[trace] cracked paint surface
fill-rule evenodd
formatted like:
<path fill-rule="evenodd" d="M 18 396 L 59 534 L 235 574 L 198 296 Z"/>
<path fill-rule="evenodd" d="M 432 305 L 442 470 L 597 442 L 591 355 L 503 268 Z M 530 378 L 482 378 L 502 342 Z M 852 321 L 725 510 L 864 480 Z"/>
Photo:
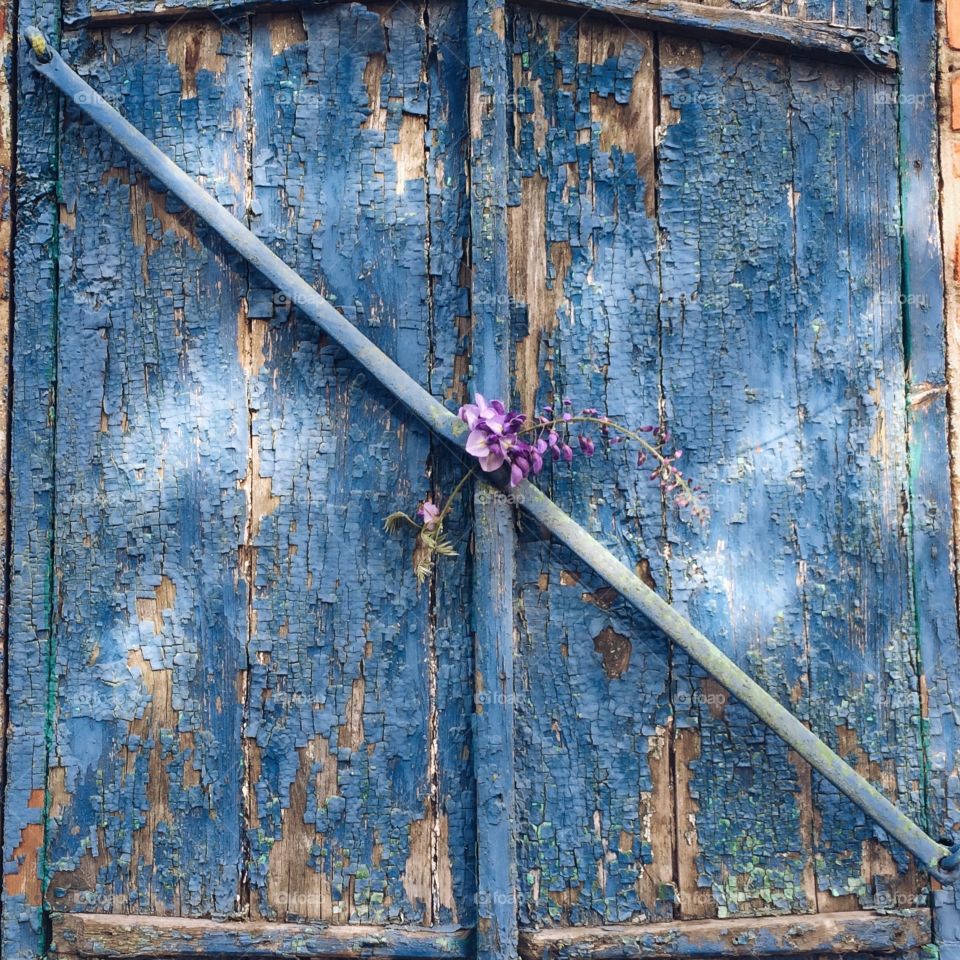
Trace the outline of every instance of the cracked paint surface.
<path fill-rule="evenodd" d="M 691 469 L 711 491 L 713 518 L 703 530 L 670 519 L 674 599 L 700 626 L 912 816 L 921 818 L 918 681 L 904 511 L 906 482 L 895 125 L 892 87 L 879 78 L 764 56 L 742 58 L 721 47 L 674 44 L 663 47 L 662 91 L 672 116 L 660 152 L 660 220 L 663 232 L 665 400 Z M 686 669 L 689 710 L 678 710 L 678 726 L 695 726 L 701 739 L 690 787 L 698 801 L 697 889 L 711 891 L 719 915 L 876 904 L 919 897 L 923 886 L 901 850 L 881 854 L 878 835 L 860 811 L 815 775 L 811 784 L 785 747 L 739 706 L 710 699 L 698 670 Z"/>
<path fill-rule="evenodd" d="M 889 45 L 893 39 L 893 0 L 778 0 L 720 0 L 709 5 L 728 8 L 732 11 L 757 12 L 802 21 L 814 21 L 818 27 L 824 24 L 833 25 L 842 36 L 845 28 L 868 29 L 880 44 Z M 256 6 L 251 0 L 161 0 L 160 4 L 153 0 L 67 0 L 64 6 L 65 21 L 72 24 L 100 16 L 133 15 L 147 16 L 153 13 L 193 11 L 204 9 L 222 11 L 239 12 Z M 625 12 L 630 12 L 630 4 L 621 0 L 614 0 L 610 5 L 614 9 L 621 5 Z M 297 0 L 280 0 L 293 5 Z"/>
<path fill-rule="evenodd" d="M 446 567 L 444 582 L 418 589 L 411 570 L 411 542 L 383 533 L 382 517 L 429 494 L 435 470 L 449 489 L 453 471 L 425 433 L 278 297 L 136 171 L 118 148 L 68 108 L 63 159 L 57 456 L 56 711 L 47 853 L 48 899 L 57 909 L 296 920 L 470 924 L 474 907 L 472 778 L 468 734 L 472 694 L 465 556 Z M 464 101 L 463 14 L 439 4 L 428 26 L 424 12 L 349 5 L 307 14 L 257 16 L 228 28 L 211 22 L 118 28 L 68 40 L 68 57 L 148 135 L 254 228 L 404 365 L 446 398 L 457 396 L 467 306 L 461 266 L 465 227 L 463 118 L 449 104 Z M 14 858 L 36 875 L 40 826 L 29 828 Z"/>
<path fill-rule="evenodd" d="M 235 574 L 246 509 L 241 483 L 248 463 L 244 379 L 236 352 L 238 313 L 244 288 L 222 252 L 199 242 L 196 223 L 150 185 L 125 154 L 70 105 L 65 114 L 61 193 L 69 218 L 61 219 L 56 473 L 55 616 L 57 711 L 51 774 L 61 769 L 62 791 L 52 791 L 47 864 L 51 902 L 65 908 L 124 912 L 229 914 L 236 908 L 241 857 L 238 824 L 241 769 L 234 751 L 223 746 L 239 742 L 242 703 L 238 698 L 245 613 L 244 586 Z M 244 77 L 243 39 L 208 28 L 187 38 L 152 26 L 71 41 L 69 54 L 101 87 L 121 97 L 126 116 L 230 207 L 242 213 L 244 135 L 231 121 L 242 109 Z M 216 47 L 225 53 L 215 60 L 195 54 Z"/>
<path fill-rule="evenodd" d="M 3 823 L 2 949 L 6 957 L 35 957 L 40 945 L 40 864 L 47 758 L 48 659 L 50 639 L 50 546 L 52 531 L 54 344 L 55 340 L 57 125 L 56 103 L 30 66 L 20 59 L 17 66 L 18 110 L 18 184 L 15 229 L 15 282 L 24 293 L 17 305 L 11 403 L 13 420 L 19 425 L 11 439 L 10 492 L 10 597 L 7 644 L 7 741 Z M 56 23 L 57 5 L 29 0 L 19 7 L 19 16 Z M 7 81 L 14 74 L 9 56 L 3 65 Z"/>
<path fill-rule="evenodd" d="M 517 13 L 513 19 L 514 83 L 511 243 L 518 400 L 526 405 L 567 394 L 643 423 L 665 416 L 686 452 L 687 470 L 707 486 L 714 517 L 703 530 L 661 504 L 654 489 L 623 490 L 624 470 L 602 460 L 550 481 L 551 493 L 646 574 L 703 629 L 911 815 L 923 819 L 919 684 L 905 512 L 907 473 L 900 315 L 894 87 L 880 77 L 660 37 L 659 105 L 644 74 L 643 35 L 589 28 L 568 19 Z M 522 916 L 528 924 L 613 922 L 654 916 L 703 917 L 843 909 L 923 902 L 925 884 L 901 850 L 891 849 L 862 815 L 685 657 L 652 636 L 641 651 L 626 648 L 644 634 L 572 562 L 555 555 L 530 532 L 521 549 L 518 622 L 523 666 L 518 693 L 518 771 Z M 645 109 L 631 101 L 639 86 L 659 118 L 660 136 L 643 138 Z M 624 822 L 639 840 L 619 845 L 612 829 Z M 650 795 L 666 822 L 639 816 Z M 644 191 L 642 173 L 651 174 L 656 149 L 657 183 Z M 615 707 L 620 686 L 631 707 L 622 718 Z M 640 750 L 639 731 L 658 749 Z"/>
<path fill-rule="evenodd" d="M 656 226 L 650 214 L 653 185 L 653 40 L 651 35 L 519 11 L 512 16 L 513 120 L 511 175 L 511 294 L 515 302 L 515 382 L 524 410 L 567 394 L 610 415 L 656 421 L 659 391 Z M 586 923 L 650 918 L 670 910 L 673 851 L 669 766 L 669 649 L 662 636 L 561 549 L 523 529 L 517 556 L 519 653 L 517 687 L 518 862 L 521 922 Z M 654 581 L 663 584 L 661 504 L 619 452 L 550 473 L 548 491 L 581 523 Z M 631 651 L 611 649 L 611 636 L 630 637 Z"/>
<path fill-rule="evenodd" d="M 322 336 L 138 172 L 72 105 L 66 108 L 58 208 L 52 112 L 24 75 L 20 163 L 28 174 L 16 263 L 24 276 L 18 308 L 10 672 L 12 741 L 5 821 L 4 938 L 20 956 L 34 952 L 43 871 L 56 909 L 197 916 L 474 926 L 477 830 L 470 712 L 498 690 L 473 690 L 468 510 L 454 516 L 461 555 L 419 591 L 410 572 L 410 543 L 382 533 L 382 516 L 452 487 L 461 468 Z M 636 423 L 668 418 L 713 503 L 712 524 L 694 529 L 617 453 L 543 475 L 550 493 L 911 814 L 922 817 L 919 680 L 908 548 L 893 87 L 875 76 L 516 9 L 509 15 L 509 291 L 473 290 L 473 314 L 495 313 L 509 295 L 516 399 L 525 409 L 565 394 Z M 833 910 L 920 902 L 924 881 L 861 815 L 573 558 L 526 525 L 518 545 L 515 703 L 519 917 L 528 926 Z M 466 12 L 455 4 L 368 6 L 354 3 L 240 18 L 126 26 L 67 37 L 68 58 L 137 125 L 216 194 L 406 369 L 455 408 L 475 370 L 470 327 Z M 47 641 L 57 687 L 46 784 Z M 54 254 L 61 279 L 54 351 Z M 48 583 L 49 539 L 55 519 L 54 583 Z"/>
<path fill-rule="evenodd" d="M 271 300 L 270 291 L 253 291 L 259 369 L 251 383 L 252 434 L 277 507 L 262 517 L 251 544 L 254 564 L 248 738 L 256 757 L 250 830 L 252 907 L 266 917 L 344 921 L 455 922 L 469 918 L 471 818 L 464 794 L 465 706 L 469 677 L 467 635 L 453 617 L 461 601 L 451 592 L 464 572 L 460 562 L 445 570 L 447 607 L 439 613 L 429 585 L 418 589 L 411 567 L 412 540 L 384 533 L 382 518 L 429 493 L 432 442 L 389 397 L 338 358 L 336 348 Z M 438 348 L 449 357 L 463 305 L 454 267 L 427 248 L 431 216 L 456 221 L 457 143 L 445 129 L 448 84 L 462 84 L 463 76 L 445 74 L 444 48 L 460 30 L 449 9 L 438 9 L 442 42 L 429 35 L 422 7 L 368 8 L 354 4 L 304 14 L 291 43 L 276 44 L 277 18 L 253 20 L 253 139 L 254 229 L 405 368 L 426 382 L 428 357 Z M 429 384 L 442 394 L 449 372 L 437 367 Z M 437 246 L 458 253 L 455 237 L 446 237 Z M 304 782 L 302 797 L 291 792 L 299 776 Z"/>

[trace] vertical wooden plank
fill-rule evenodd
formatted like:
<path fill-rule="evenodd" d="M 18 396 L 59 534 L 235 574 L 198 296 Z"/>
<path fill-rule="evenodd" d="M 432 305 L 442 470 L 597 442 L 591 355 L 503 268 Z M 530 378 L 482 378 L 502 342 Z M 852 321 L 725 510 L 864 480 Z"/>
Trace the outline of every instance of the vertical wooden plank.
<path fill-rule="evenodd" d="M 791 65 L 794 249 L 796 285 L 796 361 L 804 463 L 797 509 L 797 544 L 801 556 L 806 635 L 810 653 L 810 718 L 815 729 L 846 759 L 916 819 L 923 817 L 923 778 L 915 620 L 911 580 L 909 534 L 905 522 L 908 484 L 903 342 L 900 314 L 896 116 L 895 80 L 833 67 L 814 69 L 799 60 Z M 923 880 L 904 851 L 889 844 L 862 812 L 815 774 L 817 885 L 821 910 L 913 904 L 922 894 Z"/>
<path fill-rule="evenodd" d="M 431 329 L 428 365 L 430 391 L 453 409 L 467 401 L 470 351 L 470 197 L 468 181 L 469 143 L 469 116 L 462 106 L 467 102 L 469 83 L 466 7 L 455 0 L 431 0 L 428 10 L 428 77 L 429 89 L 427 177 L 430 222 L 429 254 Z M 438 753 L 437 785 L 444 836 L 438 837 L 438 847 L 448 846 L 451 854 L 454 911 L 441 905 L 437 920 L 476 928 L 478 864 L 476 822 L 477 795 L 473 764 L 474 661 L 471 626 L 473 615 L 470 496 L 462 496 L 453 511 L 448 529 L 460 555 L 440 562 L 433 580 L 434 641 L 437 675 L 436 698 Z M 432 441 L 433 488 L 436 502 L 448 495 L 463 475 L 464 465 L 444 444 Z"/>
<path fill-rule="evenodd" d="M 662 47 L 663 134 L 660 149 L 660 223 L 664 238 L 662 303 L 665 413 L 691 474 L 707 488 L 713 517 L 705 527 L 670 509 L 673 602 L 775 695 L 805 715 L 807 665 L 791 502 L 796 495 L 802 454 L 796 432 L 798 402 L 791 347 L 795 324 L 786 299 L 791 280 L 789 73 L 784 59 L 688 42 L 665 41 Z M 678 652 L 677 659 L 677 746 L 682 914 L 685 918 L 814 909 L 809 820 L 809 782 L 784 744 L 760 726 L 751 714 Z"/>
<path fill-rule="evenodd" d="M 46 723 L 49 650 L 51 631 L 51 566 L 55 363 L 57 201 L 56 196 L 59 103 L 55 92 L 42 82 L 22 56 L 15 55 L 18 188 L 15 211 L 14 290 L 21 290 L 13 343 L 11 418 L 18 428 L 11 440 L 10 495 L 10 593 L 7 673 L 8 715 L 3 827 L 2 956 L 20 960 L 38 956 L 42 948 L 40 879 L 47 758 Z M 23 0 L 18 9 L 19 23 L 44 22 L 51 37 L 58 32 L 59 5 L 49 0 Z"/>
<path fill-rule="evenodd" d="M 957 101 L 955 70 L 960 63 L 960 11 L 952 0 L 937 4 L 905 0 L 898 4 L 897 33 L 901 40 L 901 69 L 899 93 L 901 200 L 903 208 L 904 310 L 908 357 L 911 523 L 919 647 L 923 666 L 922 687 L 928 734 L 926 799 L 931 833 L 956 841 L 960 835 L 960 702 L 956 690 L 960 667 L 957 622 L 956 546 L 960 532 L 956 495 L 960 489 L 960 419 L 957 415 L 960 368 L 960 271 L 957 246 L 960 235 L 960 126 L 954 112 Z M 943 960 L 960 958 L 960 893 L 955 886 L 934 890 L 934 935 Z M 937 88 L 937 9 L 940 13 L 939 86 Z M 940 105 L 939 164 L 937 118 L 937 101 Z M 940 212 L 936 204 L 938 188 L 942 188 Z"/>
<path fill-rule="evenodd" d="M 591 406 L 634 425 L 658 421 L 660 396 L 659 291 L 654 165 L 654 39 L 620 26 L 517 10 L 511 17 L 513 63 L 510 237 L 510 279 L 515 318 L 515 383 L 524 411 L 571 396 L 577 407 Z M 674 806 L 671 784 L 670 648 L 664 637 L 569 554 L 525 528 L 518 555 L 520 662 L 517 681 L 519 866 L 523 924 L 588 924 L 672 918 L 674 902 Z M 615 449 L 569 467 L 557 465 L 539 480 L 559 502 L 657 588 L 670 590 L 662 551 L 663 505 L 660 493 L 633 464 L 634 452 Z"/>
<path fill-rule="evenodd" d="M 251 780 L 251 912 L 268 918 L 358 922 L 434 922 L 459 918 L 457 898 L 468 891 L 463 850 L 449 850 L 450 822 L 440 798 L 440 763 L 450 761 L 439 741 L 437 650 L 429 584 L 418 588 L 412 569 L 412 540 L 385 533 L 382 519 L 396 509 L 408 510 L 429 492 L 430 438 L 378 387 L 345 363 L 317 330 L 269 292 L 254 287 L 249 295 L 252 434 L 254 495 L 249 536 L 251 599 L 250 681 L 246 738 Z M 254 18 L 254 228 L 406 369 L 426 382 L 431 323 L 425 140 L 429 112 L 427 43 L 423 6 L 368 7 L 356 4 Z M 460 815 L 453 837 L 461 842 L 467 829 Z"/>
<path fill-rule="evenodd" d="M 0 692 L 0 844 L 2 844 L 3 796 L 6 777 L 5 761 L 7 720 L 8 716 L 6 686 L 8 646 L 9 568 L 9 496 L 11 384 L 10 380 L 13 310 L 12 298 L 13 188 L 15 155 L 14 142 L 14 106 L 12 95 L 16 88 L 13 53 L 15 42 L 15 20 L 12 0 L 6 0 L 0 7 L 0 463 L 3 467 L 0 483 L 0 537 L 3 545 L 0 560 L 0 678 L 4 678 Z M 2 890 L 0 890 L 0 914 L 2 914 Z"/>
<path fill-rule="evenodd" d="M 939 161 L 943 262 L 942 268 L 944 321 L 942 325 L 946 358 L 944 385 L 948 398 L 956 396 L 960 388 L 960 112 L 960 83 L 957 74 L 960 69 L 960 3 L 955 0 L 942 0 L 938 5 L 939 34 L 936 97 L 939 125 Z M 945 412 L 949 451 L 960 449 L 960 418 L 950 415 L 946 404 Z M 960 462 L 954 457 L 946 462 L 951 471 L 952 489 L 951 507 L 960 493 Z M 960 511 L 951 508 L 953 530 L 953 545 L 960 541 Z M 920 311 L 923 318 L 935 307 L 935 303 Z M 918 111 L 907 111 L 906 119 L 915 118 Z M 921 169 L 931 166 L 921 155 Z M 952 562 L 953 575 L 957 576 L 956 563 Z M 915 150 L 922 153 L 922 143 Z M 932 343 L 926 352 L 933 353 Z M 905 126 L 904 134 L 912 129 Z M 921 331 L 929 325 L 921 324 Z"/>
<path fill-rule="evenodd" d="M 477 902 L 477 957 L 487 960 L 517 956 L 516 801 L 514 767 L 514 620 L 513 615 L 516 547 L 512 505 L 479 482 L 474 487 L 473 619 L 475 667 L 474 750 L 477 808 L 478 891 Z M 470 247 L 472 392 L 506 400 L 510 392 L 509 342 L 510 322 L 507 277 L 507 112 L 508 70 L 504 0 L 467 0 L 467 48 L 469 68 L 470 174 Z"/>
<path fill-rule="evenodd" d="M 665 383 L 669 413 L 694 473 L 704 477 L 714 512 L 703 530 L 672 522 L 674 595 L 700 625 L 867 776 L 914 813 L 920 810 L 920 749 L 913 607 L 903 520 L 906 475 L 897 247 L 893 91 L 876 77 L 706 45 L 670 44 L 662 57 L 666 109 L 677 111 L 661 146 L 661 223 L 669 240 L 664 253 Z M 872 825 L 845 799 L 830 790 L 737 704 L 694 671 L 691 719 L 702 741 L 677 759 L 692 772 L 678 789 L 694 792 L 697 847 L 680 844 L 686 875 L 680 900 L 710 890 L 719 916 L 914 902 L 922 884 L 900 850 L 888 854 Z"/>
<path fill-rule="evenodd" d="M 206 246 L 198 224 L 136 169 L 122 149 L 70 104 L 65 111 L 62 155 L 55 512 L 55 726 L 49 772 L 48 849 L 49 899 L 57 909 L 198 916 L 228 916 L 238 908 L 241 865 L 239 684 L 245 631 L 245 600 L 237 569 L 237 548 L 246 519 L 242 483 L 247 457 L 246 397 L 238 354 L 238 321 L 245 269 L 238 276 L 218 242 Z M 246 77 L 246 36 L 210 21 L 69 36 L 69 59 L 120 105 L 126 116 L 228 206 L 242 212 L 246 156 L 246 128 L 241 122 Z"/>

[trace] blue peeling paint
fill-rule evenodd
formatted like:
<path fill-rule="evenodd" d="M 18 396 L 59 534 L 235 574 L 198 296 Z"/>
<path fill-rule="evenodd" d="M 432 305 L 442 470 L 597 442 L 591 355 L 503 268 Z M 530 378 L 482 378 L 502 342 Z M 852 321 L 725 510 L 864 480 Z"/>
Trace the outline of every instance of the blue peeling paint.
<path fill-rule="evenodd" d="M 902 360 L 899 335 L 896 164 L 891 88 L 876 77 L 759 56 L 743 59 L 706 44 L 665 59 L 663 90 L 680 115 L 663 140 L 661 219 L 665 232 L 665 378 L 668 406 L 695 475 L 704 476 L 714 511 L 705 529 L 672 523 L 674 596 L 698 622 L 866 775 L 919 815 L 919 713 L 906 536 L 902 516 L 905 481 Z M 911 903 L 924 890 L 901 853 L 869 869 L 882 875 L 875 890 L 860 878 L 860 864 L 877 832 L 846 799 L 814 777 L 817 819 L 810 810 L 810 786 L 782 744 L 765 736 L 737 705 L 701 704 L 688 713 L 702 740 L 693 782 L 699 802 L 700 884 L 711 889 L 720 913 L 809 909 L 847 895 L 867 907 L 894 895 Z M 815 863 L 810 862 L 809 835 L 815 842 Z"/>
<path fill-rule="evenodd" d="M 24 294 L 17 307 L 13 344 L 11 420 L 19 426 L 11 440 L 10 491 L 10 593 L 6 647 L 8 720 L 3 821 L 3 878 L 0 952 L 11 960 L 26 960 L 39 954 L 42 944 L 39 873 L 42 869 L 42 833 L 48 748 L 49 658 L 51 639 L 51 545 L 53 533 L 53 413 L 56 353 L 56 290 L 58 98 L 22 59 L 18 62 L 17 187 L 14 288 Z M 28 2 L 19 7 L 20 16 L 42 20 L 57 29 L 57 4 Z"/>
<path fill-rule="evenodd" d="M 396 402 L 341 359 L 325 338 L 280 305 L 263 316 L 263 362 L 250 384 L 253 435 L 260 456 L 259 476 L 276 502 L 262 515 L 253 543 L 256 574 L 252 610 L 250 717 L 247 733 L 255 745 L 254 825 L 250 828 L 252 896 L 261 915 L 283 919 L 319 918 L 374 922 L 469 918 L 466 842 L 472 837 L 472 819 L 463 800 L 440 796 L 449 778 L 462 778 L 468 669 L 448 659 L 467 644 L 462 618 L 435 620 L 429 588 L 417 588 L 411 565 L 412 542 L 383 532 L 383 517 L 429 494 L 430 439 Z M 307 13 L 292 26 L 293 43 L 274 53 L 282 23 L 257 17 L 254 30 L 254 183 L 259 212 L 253 227 L 285 261 L 315 280 L 340 309 L 405 369 L 425 375 L 432 327 L 443 325 L 446 350 L 465 302 L 448 264 L 439 267 L 443 297 L 430 317 L 431 262 L 428 258 L 428 188 L 423 151 L 432 109 L 427 83 L 431 54 L 421 10 L 401 5 L 384 14 L 354 4 Z M 293 889 L 286 890 L 282 863 L 293 860 Z M 305 777 L 306 797 L 293 802 L 297 774 Z M 453 593 L 464 570 L 458 562 L 448 572 Z M 431 202 L 450 205 L 449 187 L 442 185 Z M 455 144 L 448 159 L 451 179 L 457 172 Z M 432 724 L 437 723 L 442 739 L 431 748 Z M 449 108 L 434 101 L 433 114 Z"/>
<path fill-rule="evenodd" d="M 515 73 L 513 125 L 518 148 L 511 158 L 512 257 L 528 271 L 518 292 L 530 331 L 517 347 L 515 379 L 524 404 L 570 397 L 632 422 L 657 422 L 660 370 L 657 317 L 658 279 L 655 223 L 651 216 L 653 128 L 634 112 L 652 90 L 653 38 L 649 35 L 517 11 L 511 19 Z M 520 911 L 523 923 L 583 924 L 672 917 L 672 842 L 662 837 L 665 793 L 669 789 L 670 647 L 659 632 L 630 610 L 574 557 L 540 537 L 535 527 L 524 524 L 518 559 L 518 624 L 521 656 L 517 682 Z M 659 492 L 641 478 L 623 450 L 551 472 L 546 483 L 550 493 L 599 539 L 663 588 L 667 576 L 661 557 L 662 507 Z M 606 142 L 607 124 L 624 126 Z M 655 842 L 665 862 L 654 862 Z"/>
<path fill-rule="evenodd" d="M 222 252 L 200 244 L 190 218 L 178 222 L 120 149 L 69 106 L 64 119 L 61 234 L 55 551 L 57 730 L 50 776 L 52 798 L 47 851 L 53 905 L 76 909 L 231 914 L 236 907 L 241 860 L 239 823 L 240 765 L 223 743 L 239 743 L 241 705 L 237 697 L 246 602 L 236 576 L 236 549 L 246 520 L 242 482 L 248 457 L 243 374 L 236 355 L 237 317 L 243 286 Z M 139 27 L 100 41 L 71 41 L 74 60 L 121 99 L 124 112 L 195 175 L 203 173 L 223 203 L 238 205 L 244 132 L 232 129 L 231 115 L 242 108 L 244 37 L 222 36 L 223 72 L 197 71 L 196 96 L 181 101 L 182 84 L 169 31 Z M 137 63 L 136 84 L 128 71 Z"/>
<path fill-rule="evenodd" d="M 53 270 L 51 113 L 33 109 L 32 75 L 23 85 L 21 165 L 36 179 L 38 214 L 19 232 L 20 303 L 15 421 L 34 446 L 15 440 L 13 618 L 30 627 L 11 647 L 12 772 L 34 771 L 7 792 L 5 875 L 35 868 L 36 826 L 49 806 L 49 900 L 59 908 L 378 922 L 480 925 L 482 952 L 512 955 L 511 712 L 516 709 L 518 911 L 523 925 L 593 923 L 911 903 L 926 890 L 899 849 L 888 857 L 865 816 L 790 757 L 786 748 L 571 556 L 525 523 L 517 555 L 517 685 L 510 685 L 509 607 L 493 600 L 513 577 L 499 567 L 510 511 L 477 511 L 477 566 L 471 571 L 468 512 L 454 517 L 462 556 L 419 592 L 410 573 L 410 543 L 381 533 L 382 516 L 451 487 L 459 468 L 387 395 L 134 169 L 123 153 L 67 109 L 62 208 L 56 475 L 48 403 Z M 526 406 L 568 394 L 637 423 L 667 415 L 714 502 L 712 525 L 693 529 L 617 455 L 549 473 L 543 483 L 582 522 L 916 817 L 922 812 L 917 643 L 905 515 L 906 479 L 892 80 L 725 48 L 674 43 L 613 26 L 517 10 L 501 40 L 495 6 L 376 9 L 353 4 L 214 24 L 136 26 L 69 38 L 71 59 L 132 119 L 313 282 L 363 331 L 453 408 L 471 381 L 497 390 L 508 332 L 519 401 Z M 46 607 L 55 598 L 57 708 L 48 798 L 43 798 Z M 12 957 L 32 953 L 38 912 L 9 880 L 3 924 Z M 465 49 L 490 108 L 469 151 Z M 492 136 L 510 155 L 508 191 L 482 148 Z M 470 648 L 471 578 L 487 601 L 477 615 L 477 671 Z M 56 515 L 55 586 L 45 583 L 53 511 Z M 668 101 L 654 171 L 656 94 Z M 511 55 L 512 87 L 496 58 Z"/>

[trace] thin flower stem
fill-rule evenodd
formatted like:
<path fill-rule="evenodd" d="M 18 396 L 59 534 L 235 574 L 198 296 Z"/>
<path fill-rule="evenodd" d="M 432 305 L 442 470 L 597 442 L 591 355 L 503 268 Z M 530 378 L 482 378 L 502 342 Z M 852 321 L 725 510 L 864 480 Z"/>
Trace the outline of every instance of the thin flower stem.
<path fill-rule="evenodd" d="M 679 507 L 692 506 L 694 514 L 703 520 L 706 514 L 694 490 L 674 464 L 683 451 L 663 452 L 670 437 L 665 427 L 658 428 L 654 435 L 657 442 L 652 444 L 642 434 L 606 417 L 589 415 L 596 412 L 588 408 L 578 415 L 567 413 L 560 417 L 543 417 L 522 427 L 525 418 L 514 411 L 508 413 L 501 401 L 495 401 L 488 407 L 485 400 L 478 396 L 479 404 L 461 408 L 461 417 L 471 425 L 471 436 L 466 449 L 479 460 L 463 474 L 439 510 L 436 503 L 429 499 L 423 501 L 417 515 L 425 521 L 420 525 L 402 511 L 387 516 L 384 526 L 388 532 L 395 532 L 406 523 L 418 531 L 412 558 L 417 581 L 422 584 L 435 568 L 436 556 L 457 556 L 453 546 L 443 533 L 443 525 L 468 482 L 477 475 L 480 468 L 487 470 L 506 462 L 511 466 L 511 487 L 531 473 L 539 473 L 544 465 L 541 454 L 550 449 L 555 459 L 572 460 L 570 427 L 575 424 L 599 425 L 602 440 L 612 445 L 626 439 L 635 440 L 644 452 L 637 456 L 637 466 L 641 468 L 649 454 L 658 465 L 650 473 L 650 480 L 658 480 L 660 487 L 668 492 L 681 489 L 675 500 Z M 594 439 L 581 432 L 578 436 L 581 450 L 588 457 L 595 453 Z M 530 433 L 534 442 L 518 441 L 518 436 Z M 642 432 L 654 431 L 654 427 L 642 427 Z M 617 432 L 617 437 L 610 438 L 610 430 Z"/>
<path fill-rule="evenodd" d="M 477 467 L 473 466 L 458 482 L 447 498 L 438 518 L 438 525 L 441 524 L 452 508 L 454 502 L 469 479 L 476 474 Z"/>

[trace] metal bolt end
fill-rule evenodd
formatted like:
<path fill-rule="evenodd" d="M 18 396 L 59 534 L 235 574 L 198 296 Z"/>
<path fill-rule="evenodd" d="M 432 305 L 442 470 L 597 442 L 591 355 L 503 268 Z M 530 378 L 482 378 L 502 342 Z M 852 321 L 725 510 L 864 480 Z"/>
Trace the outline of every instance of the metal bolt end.
<path fill-rule="evenodd" d="M 29 43 L 34 55 L 39 62 L 44 63 L 50 62 L 52 58 L 52 54 L 45 37 L 41 31 L 34 26 L 30 26 L 25 29 L 24 34 Z"/>
<path fill-rule="evenodd" d="M 937 867 L 940 872 L 948 882 L 952 882 L 960 878 L 960 843 L 953 842 L 949 842 L 950 848 L 950 852 L 946 855 L 937 863 Z"/>

